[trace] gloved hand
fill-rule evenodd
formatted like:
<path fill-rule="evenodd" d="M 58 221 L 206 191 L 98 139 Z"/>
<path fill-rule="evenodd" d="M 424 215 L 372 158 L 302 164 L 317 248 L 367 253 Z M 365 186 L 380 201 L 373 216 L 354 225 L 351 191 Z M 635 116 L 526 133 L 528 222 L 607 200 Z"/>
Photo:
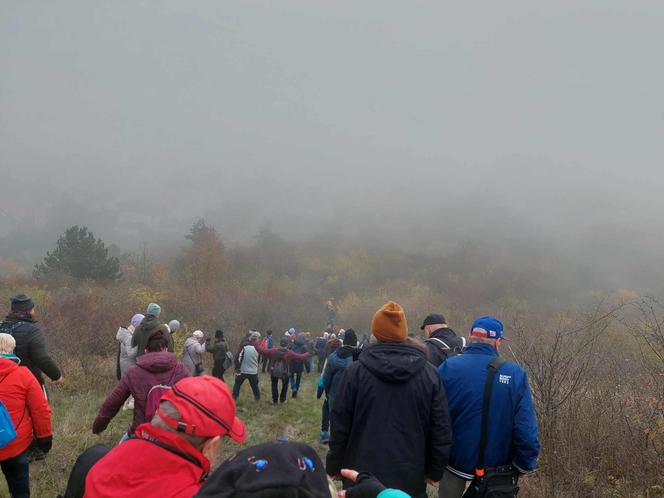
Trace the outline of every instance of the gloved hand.
<path fill-rule="evenodd" d="M 92 432 L 97 435 L 102 433 L 107 427 L 108 424 L 110 420 L 106 417 L 99 416 L 94 420 L 92 428 Z"/>
<path fill-rule="evenodd" d="M 46 454 L 51 450 L 52 446 L 52 436 L 47 436 L 49 437 L 39 438 L 35 438 L 34 440 L 34 444 L 42 450 L 44 454 Z"/>
<path fill-rule="evenodd" d="M 355 480 L 355 484 L 346 491 L 346 498 L 375 498 L 387 488 L 376 478 L 370 472 L 360 472 Z M 342 471 L 342 476 L 349 478 L 343 470 Z"/>

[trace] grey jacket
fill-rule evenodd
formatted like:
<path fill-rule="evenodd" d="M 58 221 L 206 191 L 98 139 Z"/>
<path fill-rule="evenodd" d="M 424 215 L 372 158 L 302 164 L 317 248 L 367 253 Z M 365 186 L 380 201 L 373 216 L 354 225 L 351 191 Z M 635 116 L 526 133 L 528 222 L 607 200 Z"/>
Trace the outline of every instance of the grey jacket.
<path fill-rule="evenodd" d="M 253 345 L 249 344 L 249 345 L 244 346 L 240 353 L 241 357 L 242 355 L 240 366 L 240 373 L 245 374 L 258 374 L 258 363 L 259 355 L 256 349 Z"/>
<path fill-rule="evenodd" d="M 185 340 L 183 351 L 182 362 L 191 376 L 195 375 L 196 371 L 196 365 L 202 364 L 202 353 L 206 351 L 205 344 L 201 344 L 195 337 L 190 337 Z"/>
<path fill-rule="evenodd" d="M 117 330 L 116 339 L 120 343 L 119 362 L 121 376 L 123 376 L 129 367 L 133 366 L 136 362 L 137 350 L 137 346 L 131 347 L 132 339 L 132 334 L 128 329 L 121 327 Z"/>

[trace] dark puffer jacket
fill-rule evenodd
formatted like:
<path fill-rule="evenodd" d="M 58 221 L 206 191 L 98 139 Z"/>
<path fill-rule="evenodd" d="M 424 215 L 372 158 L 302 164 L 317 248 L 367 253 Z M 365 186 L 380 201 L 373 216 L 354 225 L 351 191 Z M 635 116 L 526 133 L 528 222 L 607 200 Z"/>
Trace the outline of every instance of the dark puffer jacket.
<path fill-rule="evenodd" d="M 101 408 L 99 414 L 93 423 L 93 432 L 97 434 L 103 432 L 110 421 L 117 413 L 130 395 L 134 397 L 134 417 L 129 431 L 131 435 L 137 426 L 145 422 L 145 412 L 148 393 L 152 387 L 159 384 L 172 386 L 180 379 L 189 376 L 186 369 L 173 353 L 165 352 L 145 353 L 139 358 L 134 366 L 130 367 L 120 381 L 108 396 Z"/>
<path fill-rule="evenodd" d="M 386 486 L 402 490 L 417 498 L 426 496 L 425 479 L 439 480 L 447 463 L 452 441 L 451 428 L 445 393 L 436 370 L 427 360 L 426 355 L 419 347 L 405 343 L 381 343 L 368 347 L 359 357 L 359 361 L 352 363 L 345 370 L 334 405 L 331 409 L 331 436 L 326 468 L 328 474 L 335 475 L 345 468 L 371 472 Z"/>
<path fill-rule="evenodd" d="M 137 348 L 137 357 L 142 356 L 145 352 L 149 337 L 160 330 L 168 340 L 168 352 L 174 352 L 174 347 L 171 335 L 167 327 L 156 317 L 152 315 L 146 315 L 134 332 L 132 339 L 131 346 Z"/>
<path fill-rule="evenodd" d="M 357 357 L 357 348 L 348 345 L 344 345 L 329 356 L 323 375 L 324 388 L 327 396 L 330 409 L 333 405 L 345 370 Z"/>
<path fill-rule="evenodd" d="M 55 381 L 61 377 L 61 372 L 55 362 L 49 355 L 46 349 L 44 334 L 36 324 L 37 322 L 27 317 L 20 317 L 10 314 L 0 326 L 0 332 L 11 334 L 15 339 L 16 345 L 14 353 L 21 361 L 21 367 L 28 367 L 37 379 L 40 384 L 44 384 L 43 372 L 50 378 Z"/>

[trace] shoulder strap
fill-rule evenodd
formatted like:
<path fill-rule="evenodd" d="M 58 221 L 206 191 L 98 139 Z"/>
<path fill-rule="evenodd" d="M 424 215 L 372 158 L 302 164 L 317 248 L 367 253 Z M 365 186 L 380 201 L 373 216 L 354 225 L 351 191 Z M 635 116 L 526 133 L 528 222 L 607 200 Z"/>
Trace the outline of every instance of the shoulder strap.
<path fill-rule="evenodd" d="M 186 460 L 200 468 L 203 468 L 199 460 L 193 456 L 186 453 L 176 448 L 151 438 L 150 439 L 137 437 L 135 435 L 130 437 L 130 439 L 135 439 L 139 441 L 144 441 L 155 445 L 161 448 Z"/>
<path fill-rule="evenodd" d="M 448 344 L 443 341 L 443 340 L 436 338 L 430 338 L 425 341 L 426 342 L 433 343 L 434 341 L 439 344 L 439 348 L 443 350 L 449 350 L 451 349 Z"/>
<path fill-rule="evenodd" d="M 490 402 L 496 373 L 505 362 L 505 360 L 496 355 L 486 366 L 488 371 L 484 390 L 483 399 L 481 426 L 478 463 L 476 470 L 476 475 L 480 477 L 484 475 L 484 461 L 488 432 L 488 425 Z"/>

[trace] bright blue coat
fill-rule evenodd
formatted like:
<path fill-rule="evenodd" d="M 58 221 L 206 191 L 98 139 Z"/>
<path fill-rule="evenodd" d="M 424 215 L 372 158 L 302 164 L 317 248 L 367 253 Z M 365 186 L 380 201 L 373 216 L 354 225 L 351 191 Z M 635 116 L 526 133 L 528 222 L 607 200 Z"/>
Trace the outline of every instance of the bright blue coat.
<path fill-rule="evenodd" d="M 516 363 L 504 363 L 498 371 L 495 377 L 489 412 L 488 440 L 485 452 L 485 468 L 513 463 L 521 472 L 535 470 L 540 449 L 536 416 L 532 403 L 530 389 L 526 372 Z M 441 364 L 438 370 L 444 385 L 453 429 L 453 444 L 447 469 L 460 477 L 472 480 L 478 459 L 484 386 L 488 371 L 486 366 L 498 353 L 491 345 L 471 343 L 463 354 L 452 357 Z"/>

